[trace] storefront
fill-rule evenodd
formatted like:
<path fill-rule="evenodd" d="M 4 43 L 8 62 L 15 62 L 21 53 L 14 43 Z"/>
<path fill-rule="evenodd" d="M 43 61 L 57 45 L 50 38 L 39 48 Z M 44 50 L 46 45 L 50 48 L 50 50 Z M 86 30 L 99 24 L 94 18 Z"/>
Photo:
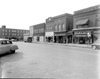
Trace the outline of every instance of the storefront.
<path fill-rule="evenodd" d="M 93 32 L 93 38 L 94 42 L 98 39 L 100 38 L 100 27 L 99 29 L 95 29 Z"/>
<path fill-rule="evenodd" d="M 66 43 L 66 32 L 55 32 L 54 35 L 54 42 L 57 43 Z"/>
<path fill-rule="evenodd" d="M 88 30 L 77 30 L 79 31 L 74 31 L 73 39 L 73 43 L 84 44 L 89 44 L 93 43 L 93 36 L 92 31 Z"/>
<path fill-rule="evenodd" d="M 68 31 L 66 35 L 67 39 L 67 43 L 73 43 L 72 39 L 73 41 L 73 31 Z"/>
<path fill-rule="evenodd" d="M 100 28 L 98 27 L 93 27 L 95 28 L 90 28 L 77 30 L 73 30 L 74 32 L 73 39 L 73 43 L 86 44 L 91 44 L 95 42 L 100 36 Z"/>
<path fill-rule="evenodd" d="M 45 32 L 45 41 L 48 42 L 54 42 L 54 32 Z"/>

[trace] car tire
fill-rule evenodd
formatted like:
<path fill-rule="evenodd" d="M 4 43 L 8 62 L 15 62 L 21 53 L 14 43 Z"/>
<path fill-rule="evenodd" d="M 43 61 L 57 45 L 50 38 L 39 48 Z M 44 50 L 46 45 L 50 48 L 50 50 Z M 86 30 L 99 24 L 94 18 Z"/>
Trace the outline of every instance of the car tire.
<path fill-rule="evenodd" d="M 92 46 L 92 47 L 95 51 L 96 47 L 96 46 Z"/>
<path fill-rule="evenodd" d="M 11 53 L 15 53 L 15 50 L 11 50 L 10 49 Z"/>

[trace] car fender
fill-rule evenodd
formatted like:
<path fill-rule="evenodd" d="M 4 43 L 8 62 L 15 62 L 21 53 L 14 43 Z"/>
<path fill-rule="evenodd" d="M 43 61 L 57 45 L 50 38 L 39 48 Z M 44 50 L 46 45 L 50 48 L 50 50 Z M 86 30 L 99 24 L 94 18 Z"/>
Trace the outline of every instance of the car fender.
<path fill-rule="evenodd" d="M 17 50 L 18 48 L 18 46 L 16 45 L 11 45 L 10 50 Z"/>

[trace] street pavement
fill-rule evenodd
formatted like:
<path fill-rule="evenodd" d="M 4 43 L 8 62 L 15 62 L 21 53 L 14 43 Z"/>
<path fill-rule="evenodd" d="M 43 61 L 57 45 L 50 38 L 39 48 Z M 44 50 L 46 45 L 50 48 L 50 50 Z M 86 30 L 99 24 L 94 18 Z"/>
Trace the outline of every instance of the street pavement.
<path fill-rule="evenodd" d="M 0 58 L 0 77 L 3 78 L 51 78 L 68 79 L 100 79 L 100 75 L 99 77 L 100 71 L 100 67 L 99 69 L 100 61 L 100 51 L 98 50 L 94 50 L 90 48 L 83 48 L 67 46 L 54 45 L 46 44 L 29 43 L 19 42 L 15 42 L 13 43 L 19 46 L 19 48 L 15 54 L 11 54 L 5 55 L 1 57 Z"/>

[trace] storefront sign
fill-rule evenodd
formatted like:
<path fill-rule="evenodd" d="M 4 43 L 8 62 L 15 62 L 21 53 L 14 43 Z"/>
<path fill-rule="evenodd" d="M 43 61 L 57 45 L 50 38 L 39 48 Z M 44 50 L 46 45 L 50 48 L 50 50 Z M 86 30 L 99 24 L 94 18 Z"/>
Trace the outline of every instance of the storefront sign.
<path fill-rule="evenodd" d="M 98 34 L 100 33 L 100 30 L 96 31 L 92 32 Z"/>
<path fill-rule="evenodd" d="M 92 32 L 86 31 L 78 31 L 73 34 L 85 34 L 90 33 Z"/>
<path fill-rule="evenodd" d="M 47 37 L 49 37 L 54 36 L 54 32 L 46 32 L 45 35 Z"/>

